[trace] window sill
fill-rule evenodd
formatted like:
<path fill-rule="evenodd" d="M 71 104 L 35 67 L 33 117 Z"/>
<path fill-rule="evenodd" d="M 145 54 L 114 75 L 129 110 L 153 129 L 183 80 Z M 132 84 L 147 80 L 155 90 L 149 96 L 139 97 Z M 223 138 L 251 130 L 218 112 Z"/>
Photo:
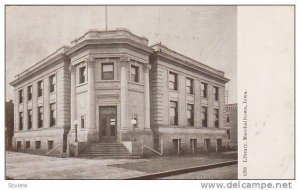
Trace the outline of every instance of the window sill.
<path fill-rule="evenodd" d="M 194 94 L 186 93 L 186 94 L 190 96 L 194 96 Z"/>
<path fill-rule="evenodd" d="M 89 83 L 85 82 L 83 83 L 77 84 L 76 87 L 80 87 L 85 85 Z"/>
<path fill-rule="evenodd" d="M 115 81 L 115 79 L 102 79 L 102 77 L 100 81 Z"/>
<path fill-rule="evenodd" d="M 169 92 L 174 92 L 178 93 L 178 90 L 170 89 L 169 87 Z"/>

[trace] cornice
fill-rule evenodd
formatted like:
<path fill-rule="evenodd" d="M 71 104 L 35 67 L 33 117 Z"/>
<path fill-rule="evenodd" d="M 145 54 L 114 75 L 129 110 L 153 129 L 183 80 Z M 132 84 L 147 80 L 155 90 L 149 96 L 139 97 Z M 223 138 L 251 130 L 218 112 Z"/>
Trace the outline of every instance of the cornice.
<path fill-rule="evenodd" d="M 140 44 L 130 39 L 126 39 L 122 38 L 124 39 L 89 39 L 82 41 L 79 43 L 73 46 L 66 51 L 66 55 L 68 56 L 72 56 L 74 53 L 79 51 L 89 46 L 98 46 L 96 45 L 102 46 L 100 45 L 107 46 L 124 45 L 128 46 L 128 47 L 138 51 L 142 53 L 145 53 L 150 55 L 153 51 L 154 50 L 150 47 L 143 44 Z"/>
<path fill-rule="evenodd" d="M 192 71 L 196 71 L 201 73 L 202 74 L 208 75 L 208 76 L 221 81 L 225 83 L 229 82 L 231 80 L 223 76 L 224 73 L 221 71 L 215 71 L 222 73 L 222 76 L 221 74 L 210 71 L 205 68 L 201 67 L 202 63 L 200 66 L 194 65 L 196 64 L 191 64 L 191 63 L 185 60 L 183 60 L 163 52 L 156 52 L 156 56 L 159 57 L 157 58 L 163 60 L 167 62 L 171 62 L 170 61 L 177 64 L 180 67 L 186 67 L 190 69 L 192 69 Z"/>
<path fill-rule="evenodd" d="M 16 79 L 11 82 L 10 81 L 10 85 L 15 86 L 21 82 L 22 82 L 28 78 L 29 77 L 41 70 L 42 70 L 52 65 L 60 62 L 61 61 L 69 61 L 69 59 L 64 53 L 60 53 L 44 61 L 42 61 L 35 65 L 29 68 L 16 76 Z"/>

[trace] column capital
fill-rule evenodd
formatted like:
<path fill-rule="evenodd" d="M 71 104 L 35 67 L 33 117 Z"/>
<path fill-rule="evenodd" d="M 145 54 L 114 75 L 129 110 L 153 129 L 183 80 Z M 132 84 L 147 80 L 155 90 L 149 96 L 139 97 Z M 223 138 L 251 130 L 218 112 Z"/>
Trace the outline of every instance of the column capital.
<path fill-rule="evenodd" d="M 69 67 L 69 71 L 73 71 L 75 68 L 75 66 L 70 64 Z"/>
<path fill-rule="evenodd" d="M 151 65 L 149 64 L 145 64 L 143 68 L 144 70 L 144 72 L 149 72 L 150 68 L 151 70 Z"/>
<path fill-rule="evenodd" d="M 121 56 L 119 62 L 120 66 L 122 67 L 126 67 L 130 61 L 130 58 L 127 56 Z"/>
<path fill-rule="evenodd" d="M 89 65 L 94 65 L 95 61 L 95 58 L 91 56 L 85 58 L 85 62 Z"/>

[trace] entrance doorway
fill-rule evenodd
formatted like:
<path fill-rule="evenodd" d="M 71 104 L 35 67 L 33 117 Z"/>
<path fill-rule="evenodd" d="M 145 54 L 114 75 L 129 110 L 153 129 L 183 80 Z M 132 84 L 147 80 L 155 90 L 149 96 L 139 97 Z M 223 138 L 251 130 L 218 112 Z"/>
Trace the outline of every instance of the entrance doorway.
<path fill-rule="evenodd" d="M 99 136 L 100 142 L 116 142 L 117 140 L 117 107 L 115 106 L 100 106 L 99 109 Z"/>

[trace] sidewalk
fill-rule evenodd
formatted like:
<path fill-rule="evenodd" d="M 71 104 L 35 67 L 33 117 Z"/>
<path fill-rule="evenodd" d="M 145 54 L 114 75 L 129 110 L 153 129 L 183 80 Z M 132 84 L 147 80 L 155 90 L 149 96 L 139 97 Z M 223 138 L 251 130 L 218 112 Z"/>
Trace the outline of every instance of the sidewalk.
<path fill-rule="evenodd" d="M 132 176 L 141 175 L 146 174 L 143 172 L 136 171 L 113 167 L 107 166 L 113 164 L 119 164 L 126 163 L 137 162 L 144 161 L 141 159 L 113 159 L 97 160 L 93 159 L 73 158 L 59 158 L 43 156 L 28 154 L 24 153 L 8 152 L 6 154 L 6 177 L 14 179 L 121 179 Z"/>
<path fill-rule="evenodd" d="M 123 179 L 147 174 L 157 172 L 176 169 L 180 169 L 188 167 L 210 164 L 227 161 L 232 159 L 201 157 L 165 157 L 159 158 L 137 159 L 95 159 L 73 158 L 59 158 L 20 153 L 12 152 L 6 152 L 6 177 L 14 179 Z"/>

